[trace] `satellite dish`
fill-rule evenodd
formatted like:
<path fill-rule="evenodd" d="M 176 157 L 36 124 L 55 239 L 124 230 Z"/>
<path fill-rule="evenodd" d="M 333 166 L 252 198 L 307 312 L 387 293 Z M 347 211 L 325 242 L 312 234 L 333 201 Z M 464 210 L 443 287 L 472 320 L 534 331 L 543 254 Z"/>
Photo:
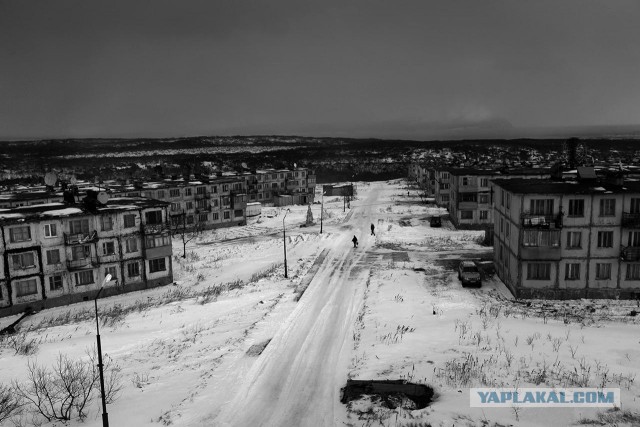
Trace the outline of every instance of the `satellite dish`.
<path fill-rule="evenodd" d="M 98 193 L 97 198 L 98 202 L 104 205 L 106 205 L 109 198 L 109 196 L 106 192 L 102 191 Z"/>
<path fill-rule="evenodd" d="M 244 169 L 248 169 L 248 167 L 246 163 L 244 162 L 242 162 L 241 165 Z"/>
<path fill-rule="evenodd" d="M 77 178 L 74 176 L 73 175 L 70 179 L 70 184 L 72 185 L 76 185 L 77 183 Z"/>
<path fill-rule="evenodd" d="M 57 178 L 56 174 L 52 172 L 49 172 L 45 175 L 44 180 L 46 185 L 52 187 L 56 184 L 57 180 Z"/>

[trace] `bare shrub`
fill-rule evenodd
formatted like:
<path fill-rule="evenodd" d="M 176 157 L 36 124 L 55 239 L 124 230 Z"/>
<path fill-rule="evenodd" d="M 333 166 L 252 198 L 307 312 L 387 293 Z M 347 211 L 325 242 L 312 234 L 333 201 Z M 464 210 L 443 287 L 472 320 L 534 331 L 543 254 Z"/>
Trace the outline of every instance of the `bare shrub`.
<path fill-rule="evenodd" d="M 15 415 L 19 414 L 23 404 L 22 399 L 17 395 L 12 387 L 4 384 L 0 384 L 0 426 L 4 421 L 8 420 Z"/>
<path fill-rule="evenodd" d="M 32 338 L 28 338 L 26 330 L 10 335 L 0 336 L 0 347 L 6 347 L 14 350 L 15 355 L 31 356 L 37 352 L 39 344 L 38 340 Z"/>
<path fill-rule="evenodd" d="M 57 360 L 51 368 L 47 368 L 32 361 L 28 361 L 28 380 L 24 383 L 12 382 L 17 397 L 23 400 L 38 413 L 48 421 L 56 420 L 67 421 L 76 418 L 81 420 L 86 418 L 86 406 L 100 393 L 99 386 L 99 371 L 97 365 L 97 354 L 94 347 L 93 352 L 88 352 L 88 359 L 82 360 L 73 359 L 67 355 L 59 354 Z M 114 402 L 121 389 L 119 368 L 111 366 L 111 359 L 106 355 L 105 373 L 105 400 L 109 403 Z"/>

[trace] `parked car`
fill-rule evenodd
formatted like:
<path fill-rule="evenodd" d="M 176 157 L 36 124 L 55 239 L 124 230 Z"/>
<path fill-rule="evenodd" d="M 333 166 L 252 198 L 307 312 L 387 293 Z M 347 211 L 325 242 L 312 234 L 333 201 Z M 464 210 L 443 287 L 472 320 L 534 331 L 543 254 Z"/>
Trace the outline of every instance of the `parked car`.
<path fill-rule="evenodd" d="M 480 272 L 476 265 L 471 261 L 461 261 L 458 268 L 458 277 L 461 282 L 463 287 L 470 285 L 481 286 L 481 277 Z"/>
<path fill-rule="evenodd" d="M 430 218 L 430 226 L 433 227 L 440 227 L 442 226 L 441 217 L 435 216 L 434 216 Z"/>

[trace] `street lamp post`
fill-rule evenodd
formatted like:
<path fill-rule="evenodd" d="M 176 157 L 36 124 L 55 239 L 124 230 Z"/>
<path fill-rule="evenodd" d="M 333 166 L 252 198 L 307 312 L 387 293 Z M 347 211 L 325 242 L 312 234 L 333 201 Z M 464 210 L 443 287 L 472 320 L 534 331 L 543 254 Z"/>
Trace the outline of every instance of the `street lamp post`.
<path fill-rule="evenodd" d="M 321 223 L 320 234 L 322 234 L 323 228 L 323 206 L 324 190 L 322 193 L 321 210 Z"/>
<path fill-rule="evenodd" d="M 105 393 L 104 378 L 101 345 L 98 316 L 97 301 L 103 289 L 105 283 L 111 280 L 111 274 L 107 274 L 103 282 L 101 287 L 94 300 L 95 312 L 96 324 L 97 336 L 96 334 L 97 341 L 98 363 L 99 372 L 100 378 L 101 396 L 102 408 L 103 412 L 102 415 L 103 427 L 109 427 L 108 415 L 106 407 Z"/>
<path fill-rule="evenodd" d="M 286 216 L 290 211 L 288 208 L 283 218 L 283 234 L 284 254 L 284 278 L 288 278 L 287 266 L 287 262 L 286 241 L 286 237 L 285 220 Z"/>

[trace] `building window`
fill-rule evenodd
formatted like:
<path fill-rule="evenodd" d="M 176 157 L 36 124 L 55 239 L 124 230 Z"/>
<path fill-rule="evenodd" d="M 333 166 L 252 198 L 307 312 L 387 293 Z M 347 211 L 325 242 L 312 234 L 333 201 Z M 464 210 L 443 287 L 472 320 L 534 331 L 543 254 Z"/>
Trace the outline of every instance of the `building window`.
<path fill-rule="evenodd" d="M 63 288 L 63 282 L 62 275 L 56 275 L 54 276 L 50 276 L 49 279 L 49 289 L 52 291 L 58 290 Z"/>
<path fill-rule="evenodd" d="M 133 214 L 126 214 L 123 216 L 124 220 L 124 227 L 127 228 L 131 228 L 135 227 L 135 222 L 136 216 Z"/>
<path fill-rule="evenodd" d="M 137 238 L 133 237 L 126 239 L 126 252 L 129 253 L 137 252 L 138 250 L 138 243 Z"/>
<path fill-rule="evenodd" d="M 581 248 L 581 237 L 582 233 L 580 232 L 567 232 L 567 243 L 566 248 L 571 249 Z"/>
<path fill-rule="evenodd" d="M 505 225 L 505 236 L 508 238 L 510 235 L 510 224 L 507 222 Z"/>
<path fill-rule="evenodd" d="M 199 214 L 198 217 L 198 221 L 201 222 L 207 222 L 208 220 L 208 214 Z"/>
<path fill-rule="evenodd" d="M 530 213 L 533 215 L 552 215 L 553 211 L 554 199 L 531 199 L 530 202 Z"/>
<path fill-rule="evenodd" d="M 503 233 L 504 231 L 504 218 L 502 217 L 500 217 L 500 233 Z"/>
<path fill-rule="evenodd" d="M 170 191 L 169 193 L 171 198 L 175 198 L 180 197 L 180 190 L 178 189 L 170 189 Z"/>
<path fill-rule="evenodd" d="M 139 263 L 137 262 L 127 263 L 127 271 L 128 277 L 136 277 L 140 276 L 140 272 Z"/>
<path fill-rule="evenodd" d="M 212 220 L 215 221 L 219 220 L 219 214 L 217 212 L 213 212 L 215 213 L 212 213 Z"/>
<path fill-rule="evenodd" d="M 523 230 L 523 246 L 530 247 L 560 247 L 560 234 L 559 230 Z"/>
<path fill-rule="evenodd" d="M 505 190 L 501 190 L 501 205 L 504 206 L 505 206 L 505 199 L 506 199 L 505 195 L 505 193 L 506 195 Z"/>
<path fill-rule="evenodd" d="M 446 194 L 442 194 L 441 197 L 442 204 L 443 203 L 448 203 L 450 200 L 450 195 Z"/>
<path fill-rule="evenodd" d="M 180 205 L 180 203 L 171 203 L 170 208 L 171 211 L 173 212 L 177 212 L 181 210 Z"/>
<path fill-rule="evenodd" d="M 527 280 L 550 280 L 551 263 L 527 263 Z"/>
<path fill-rule="evenodd" d="M 462 180 L 462 186 L 468 186 L 469 184 L 469 178 L 467 177 L 463 177 Z"/>
<path fill-rule="evenodd" d="M 211 187 L 212 191 L 212 193 L 217 193 L 218 191 L 218 187 L 215 185 Z"/>
<path fill-rule="evenodd" d="M 241 209 L 237 209 L 239 210 L 234 210 L 234 217 L 243 217 L 243 210 Z"/>
<path fill-rule="evenodd" d="M 230 213 L 229 211 L 225 211 L 223 214 L 223 218 L 226 219 L 230 219 Z"/>
<path fill-rule="evenodd" d="M 629 232 L 628 239 L 628 246 L 631 247 L 640 247 L 640 231 L 631 231 L 633 232 Z"/>
<path fill-rule="evenodd" d="M 598 215 L 602 217 L 605 216 L 614 216 L 615 214 L 615 205 L 616 200 L 614 199 L 601 199 L 600 202 L 600 215 Z"/>
<path fill-rule="evenodd" d="M 477 193 L 460 193 L 460 202 L 477 202 Z"/>
<path fill-rule="evenodd" d="M 198 187 L 196 187 L 196 194 L 201 195 L 205 195 L 206 193 L 206 187 L 202 186 Z"/>
<path fill-rule="evenodd" d="M 185 196 L 191 196 L 192 194 L 192 189 L 190 188 L 185 188 Z"/>
<path fill-rule="evenodd" d="M 18 227 L 10 228 L 9 232 L 10 236 L 10 243 L 14 243 L 32 240 L 31 239 L 30 226 L 22 226 Z"/>
<path fill-rule="evenodd" d="M 448 190 L 450 188 L 450 184 L 448 183 L 440 183 L 440 189 L 443 190 Z"/>
<path fill-rule="evenodd" d="M 108 241 L 110 242 L 103 242 L 102 249 L 103 247 L 103 255 L 114 255 L 115 253 L 115 243 L 112 241 Z"/>
<path fill-rule="evenodd" d="M 611 278 L 611 264 L 609 263 L 596 263 L 596 279 L 601 280 L 607 280 Z"/>
<path fill-rule="evenodd" d="M 145 220 L 146 224 L 153 225 L 158 225 L 162 224 L 162 211 L 160 210 L 153 210 L 155 211 L 151 211 L 145 212 Z"/>
<path fill-rule="evenodd" d="M 613 247 L 613 231 L 599 231 L 598 234 L 598 247 L 601 248 L 608 248 Z"/>
<path fill-rule="evenodd" d="M 187 201 L 186 204 L 186 209 L 189 210 L 193 210 L 193 202 L 191 201 Z"/>
<path fill-rule="evenodd" d="M 473 218 L 473 211 L 469 210 L 461 210 L 460 212 L 460 216 L 462 220 L 472 220 Z"/>
<path fill-rule="evenodd" d="M 510 208 L 511 195 L 510 193 L 506 193 L 506 209 L 509 210 Z"/>
<path fill-rule="evenodd" d="M 91 255 L 91 249 L 90 245 L 78 245 L 72 247 L 72 260 L 82 260 L 90 257 Z"/>
<path fill-rule="evenodd" d="M 488 180 L 489 182 L 488 178 L 480 178 L 480 186 L 484 187 L 488 187 Z"/>
<path fill-rule="evenodd" d="M 480 218 L 481 220 L 485 220 L 488 219 L 488 211 L 480 211 Z"/>
<path fill-rule="evenodd" d="M 117 280 L 118 275 L 117 272 L 117 266 L 107 266 L 109 267 L 105 267 L 104 270 L 105 277 L 110 274 L 112 276 L 111 280 Z"/>
<path fill-rule="evenodd" d="M 19 297 L 37 294 L 38 292 L 37 287 L 37 283 L 36 279 L 30 279 L 26 280 L 17 281 L 16 284 L 17 296 Z"/>
<path fill-rule="evenodd" d="M 87 219 L 80 219 L 78 220 L 73 220 L 69 221 L 70 230 L 70 234 L 74 235 L 78 234 L 87 235 L 89 234 L 89 220 Z"/>
<path fill-rule="evenodd" d="M 186 223 L 191 225 L 192 224 L 194 223 L 194 216 L 192 215 L 188 215 L 186 218 Z"/>
<path fill-rule="evenodd" d="M 153 259 L 149 260 L 149 269 L 150 273 L 153 273 L 161 271 L 166 271 L 166 262 L 164 257 L 162 258 Z"/>
<path fill-rule="evenodd" d="M 573 217 L 583 217 L 584 215 L 584 200 L 582 199 L 571 199 L 573 200 L 569 200 L 569 209 L 568 216 Z"/>
<path fill-rule="evenodd" d="M 23 253 L 15 254 L 11 255 L 12 259 L 13 269 L 26 269 L 30 268 L 35 267 L 35 257 L 33 252 L 25 252 Z"/>
<path fill-rule="evenodd" d="M 626 278 L 628 280 L 640 280 L 640 263 L 635 263 L 633 264 L 629 264 L 627 265 Z"/>
<path fill-rule="evenodd" d="M 223 184 L 222 189 L 223 192 L 228 192 L 229 190 L 229 185 L 227 184 Z"/>
<path fill-rule="evenodd" d="M 77 286 L 82 286 L 94 283 L 93 270 L 84 270 L 86 271 L 82 271 L 75 273 L 76 285 Z"/>
<path fill-rule="evenodd" d="M 485 194 L 481 194 L 479 197 L 479 203 L 484 204 L 490 203 L 489 202 L 489 196 Z"/>
<path fill-rule="evenodd" d="M 102 216 L 101 219 L 101 231 L 109 231 L 113 230 L 113 217 L 111 216 Z"/>
<path fill-rule="evenodd" d="M 47 262 L 48 265 L 59 264 L 60 262 L 60 254 L 59 249 L 50 249 L 52 250 L 47 250 L 46 254 Z"/>
<path fill-rule="evenodd" d="M 147 236 L 145 242 L 146 247 L 149 248 L 161 247 L 170 245 L 170 240 L 169 236 L 163 235 L 158 235 L 154 236 Z"/>
<path fill-rule="evenodd" d="M 157 193 L 157 198 L 159 199 L 163 199 L 165 196 L 165 194 L 163 190 L 159 190 Z"/>
<path fill-rule="evenodd" d="M 45 238 L 49 238 L 56 237 L 57 235 L 57 229 L 56 224 L 45 224 L 44 227 L 44 234 Z"/>
<path fill-rule="evenodd" d="M 576 280 L 580 279 L 580 264 L 578 263 L 568 263 L 567 265 L 566 263 L 565 275 L 565 279 L 568 280 Z"/>
<path fill-rule="evenodd" d="M 205 199 L 200 199 L 196 201 L 196 207 L 199 209 L 206 209 L 207 207 L 207 200 Z"/>

